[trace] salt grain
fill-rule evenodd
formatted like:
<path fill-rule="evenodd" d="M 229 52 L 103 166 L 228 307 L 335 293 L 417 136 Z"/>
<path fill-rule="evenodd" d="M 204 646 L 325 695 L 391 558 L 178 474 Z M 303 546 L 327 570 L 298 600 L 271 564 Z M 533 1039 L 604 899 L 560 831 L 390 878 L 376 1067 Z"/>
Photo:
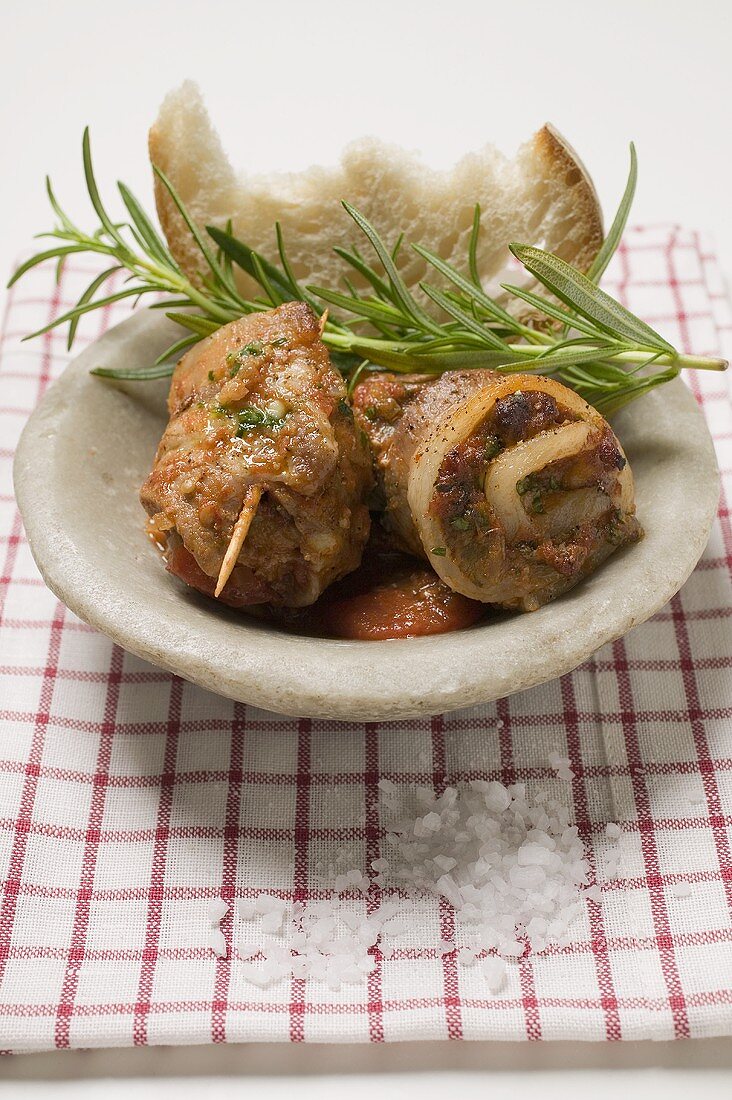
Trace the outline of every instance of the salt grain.
<path fill-rule="evenodd" d="M 263 932 L 273 934 L 279 932 L 282 927 L 283 913 L 276 911 L 271 911 L 262 915 L 261 924 L 261 928 Z"/>
<path fill-rule="evenodd" d="M 679 882 L 671 885 L 671 891 L 674 896 L 678 898 L 686 898 L 690 896 L 692 892 L 691 884 L 687 882 Z"/>
<path fill-rule="evenodd" d="M 227 957 L 227 949 L 225 937 L 223 933 L 220 929 L 212 929 L 209 933 L 208 940 L 208 944 L 217 956 L 223 958 Z"/>
<path fill-rule="evenodd" d="M 614 823 L 607 823 L 605 827 L 605 835 L 610 839 L 616 839 L 620 838 L 622 831 L 618 825 Z"/>
<path fill-rule="evenodd" d="M 209 903 L 208 910 L 208 919 L 211 924 L 218 924 L 229 911 L 229 905 L 221 899 L 214 899 Z"/>
<path fill-rule="evenodd" d="M 283 913 L 287 907 L 285 901 L 272 895 L 262 893 L 257 898 L 255 902 L 255 912 L 259 914 Z"/>
<path fill-rule="evenodd" d="M 574 777 L 575 773 L 572 771 L 570 766 L 571 762 L 569 758 L 561 756 L 556 750 L 552 750 L 548 755 L 548 761 L 558 778 L 564 781 L 571 781 Z"/>
<path fill-rule="evenodd" d="M 499 992 L 505 982 L 507 970 L 505 962 L 501 959 L 494 956 L 488 956 L 482 963 L 482 973 L 489 991 L 494 994 Z"/>

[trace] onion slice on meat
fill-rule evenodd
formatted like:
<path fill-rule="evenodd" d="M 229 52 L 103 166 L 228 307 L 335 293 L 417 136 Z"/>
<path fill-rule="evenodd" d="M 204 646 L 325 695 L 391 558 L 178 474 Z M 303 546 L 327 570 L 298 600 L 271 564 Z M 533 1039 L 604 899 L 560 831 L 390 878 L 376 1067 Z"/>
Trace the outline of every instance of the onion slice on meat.
<path fill-rule="evenodd" d="M 504 375 L 488 371 L 448 372 L 437 381 L 378 375 L 357 387 L 354 399 L 357 415 L 374 448 L 386 508 L 385 521 L 402 545 L 428 559 L 444 583 L 470 598 L 523 610 L 535 609 L 592 572 L 619 545 L 638 537 L 632 474 L 617 439 L 601 415 L 575 393 L 552 379 L 531 375 Z"/>

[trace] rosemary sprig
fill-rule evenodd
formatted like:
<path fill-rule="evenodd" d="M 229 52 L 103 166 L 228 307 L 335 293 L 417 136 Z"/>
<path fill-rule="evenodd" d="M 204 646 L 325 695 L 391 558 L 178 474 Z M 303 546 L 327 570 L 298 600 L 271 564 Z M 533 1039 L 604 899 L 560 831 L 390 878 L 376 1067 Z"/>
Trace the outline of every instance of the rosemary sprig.
<path fill-rule="evenodd" d="M 391 250 L 366 218 L 346 202 L 342 204 L 375 255 L 371 264 L 357 247 L 334 250 L 360 281 L 361 290 L 344 274 L 342 289 L 301 285 L 292 270 L 279 224 L 275 228 L 279 266 L 265 258 L 224 228 L 210 226 L 203 232 L 193 221 L 170 181 L 158 168 L 153 169 L 182 216 L 201 256 L 197 282 L 193 283 L 181 269 L 139 202 L 123 183 L 117 184 L 128 221 L 115 222 L 103 203 L 94 177 L 88 129 L 82 143 L 85 182 L 100 226 L 90 234 L 75 225 L 60 206 L 47 179 L 48 198 L 59 222 L 54 230 L 41 236 L 59 242 L 20 265 L 8 286 L 42 261 L 57 260 L 57 280 L 68 255 L 91 252 L 109 258 L 110 266 L 92 280 L 74 307 L 26 339 L 68 323 L 68 347 L 72 346 L 82 315 L 125 298 L 155 294 L 150 308 L 160 308 L 185 331 L 150 367 L 122 369 L 97 368 L 93 373 L 111 378 L 144 380 L 172 374 L 176 357 L 219 327 L 246 314 L 269 309 L 289 300 L 302 300 L 319 312 L 322 304 L 338 309 L 338 316 L 328 315 L 322 335 L 336 365 L 349 376 L 350 388 L 365 370 L 431 373 L 485 367 L 502 371 L 534 371 L 556 376 L 607 415 L 679 374 L 682 368 L 725 370 L 725 360 L 680 354 L 666 340 L 597 286 L 622 236 L 634 194 L 638 166 L 633 145 L 628 182 L 613 224 L 586 276 L 553 254 L 524 244 L 510 244 L 511 251 L 546 293 L 506 284 L 503 289 L 519 308 L 516 314 L 486 293 L 480 282 L 477 258 L 481 209 L 476 205 L 464 273 L 416 242 L 411 245 L 441 282 L 422 281 L 423 297 L 440 311 L 432 315 L 404 283 L 397 266 L 402 237 Z M 233 273 L 238 266 L 260 287 L 256 298 L 246 299 L 238 291 Z M 122 270 L 129 274 L 122 288 L 98 296 L 109 279 Z"/>

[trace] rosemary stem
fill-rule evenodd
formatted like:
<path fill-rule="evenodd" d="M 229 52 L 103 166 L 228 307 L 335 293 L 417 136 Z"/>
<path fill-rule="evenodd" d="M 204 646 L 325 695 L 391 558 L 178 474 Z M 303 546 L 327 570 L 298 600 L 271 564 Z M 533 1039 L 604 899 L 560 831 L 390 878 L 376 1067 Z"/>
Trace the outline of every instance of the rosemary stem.
<path fill-rule="evenodd" d="M 182 281 L 180 290 L 194 303 L 202 309 L 207 314 L 225 324 L 232 320 L 231 312 L 218 306 L 204 295 L 200 293 L 189 283 Z"/>
<path fill-rule="evenodd" d="M 681 354 L 676 357 L 675 362 L 680 366 L 687 369 L 696 369 L 718 371 L 725 371 L 729 365 L 728 361 L 722 358 L 716 357 L 704 357 Z"/>
<path fill-rule="evenodd" d="M 323 338 L 325 343 L 336 350 L 348 352 L 355 346 L 359 348 L 394 352 L 418 350 L 419 344 L 404 343 L 326 331 Z M 674 366 L 679 368 L 724 371 L 729 364 L 723 358 L 663 353 L 655 356 L 653 360 L 655 366 Z M 653 354 L 652 349 L 625 350 L 615 350 L 609 346 L 606 357 L 614 362 L 636 365 L 646 363 Z M 509 343 L 508 348 L 525 358 L 540 357 L 547 353 L 547 346 L 519 343 Z M 591 352 L 596 350 L 596 345 L 588 344 L 586 350 Z M 576 346 L 577 352 L 583 350 L 581 346 Z"/>

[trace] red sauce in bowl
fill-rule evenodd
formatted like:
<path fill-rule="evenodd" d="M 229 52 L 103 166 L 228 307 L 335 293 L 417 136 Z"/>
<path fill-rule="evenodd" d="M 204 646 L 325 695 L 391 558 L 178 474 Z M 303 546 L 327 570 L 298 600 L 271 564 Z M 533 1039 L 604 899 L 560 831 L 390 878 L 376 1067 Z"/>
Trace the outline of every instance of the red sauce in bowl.
<path fill-rule="evenodd" d="M 230 581 L 218 601 L 260 618 L 266 618 L 289 630 L 311 634 L 353 640 L 376 640 L 416 637 L 446 633 L 469 627 L 485 616 L 486 606 L 451 590 L 428 566 L 413 557 L 380 547 L 371 543 L 361 567 L 329 588 L 313 606 L 299 610 L 273 608 L 266 604 L 252 604 L 252 591 L 239 591 Z M 191 554 L 180 545 L 174 545 L 166 553 L 167 569 L 187 584 L 212 598 L 216 581 L 203 573 Z"/>
<path fill-rule="evenodd" d="M 418 637 L 455 631 L 472 625 L 485 615 L 486 606 L 455 592 L 443 583 L 431 569 L 413 558 L 395 553 L 375 554 L 357 570 L 327 590 L 306 616 L 308 627 L 318 634 L 347 639 L 366 640 Z"/>

